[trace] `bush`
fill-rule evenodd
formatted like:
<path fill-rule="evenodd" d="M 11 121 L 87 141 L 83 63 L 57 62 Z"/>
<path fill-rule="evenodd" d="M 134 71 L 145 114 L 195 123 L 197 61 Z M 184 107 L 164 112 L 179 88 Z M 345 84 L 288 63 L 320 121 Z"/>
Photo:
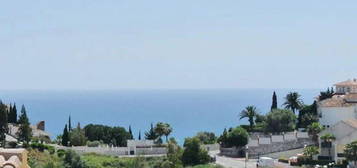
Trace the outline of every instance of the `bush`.
<path fill-rule="evenodd" d="M 45 151 L 46 149 L 50 154 L 54 154 L 55 152 L 55 148 L 52 146 L 40 143 L 31 143 L 30 146 L 32 149 L 36 149 L 41 152 Z"/>
<path fill-rule="evenodd" d="M 10 148 L 16 148 L 17 146 L 17 142 L 9 142 L 8 144 Z"/>
<path fill-rule="evenodd" d="M 185 166 L 189 165 L 194 166 L 194 165 L 205 164 L 209 162 L 210 161 L 210 157 L 208 154 L 208 152 L 201 147 L 200 140 L 197 138 L 186 138 L 185 140 L 184 147 L 185 147 L 184 151 L 182 155 L 182 161 Z"/>
<path fill-rule="evenodd" d="M 295 125 L 296 117 L 294 113 L 292 111 L 284 109 L 275 109 L 273 110 L 267 114 L 266 121 L 266 126 L 267 132 L 271 132 L 276 133 L 292 131 L 295 129 Z"/>
<path fill-rule="evenodd" d="M 244 128 L 240 127 L 236 127 L 229 132 L 228 133 L 227 137 L 226 142 L 222 142 L 228 147 L 238 147 L 245 146 L 248 142 L 248 133 Z"/>
<path fill-rule="evenodd" d="M 57 150 L 57 154 L 59 158 L 60 157 L 64 156 L 66 151 L 62 149 L 58 149 L 60 150 Z"/>
<path fill-rule="evenodd" d="M 88 141 L 87 144 L 88 147 L 97 147 L 102 143 L 99 141 Z"/>
<path fill-rule="evenodd" d="M 278 162 L 286 163 L 289 163 L 289 159 L 285 158 L 280 158 L 279 157 Z"/>

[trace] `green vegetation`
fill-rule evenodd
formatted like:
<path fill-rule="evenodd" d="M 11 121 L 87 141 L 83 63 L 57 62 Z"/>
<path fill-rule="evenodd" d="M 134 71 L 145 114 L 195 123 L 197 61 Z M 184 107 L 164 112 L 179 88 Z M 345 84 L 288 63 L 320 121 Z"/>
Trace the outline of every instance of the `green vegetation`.
<path fill-rule="evenodd" d="M 22 105 L 21 112 L 18 122 L 19 126 L 19 133 L 18 131 L 19 140 L 24 142 L 29 143 L 31 139 L 32 135 L 32 130 L 30 126 L 29 120 L 27 116 L 25 107 L 26 106 Z"/>
<path fill-rule="evenodd" d="M 161 138 L 163 136 L 167 137 L 166 138 L 166 142 L 168 142 L 168 137 L 171 133 L 172 132 L 172 128 L 168 123 L 164 123 L 161 122 L 157 123 L 154 129 L 154 130 L 156 134 L 160 140 L 160 142 L 162 141 Z"/>
<path fill-rule="evenodd" d="M 205 164 L 209 162 L 210 160 L 210 158 L 207 151 L 201 147 L 201 144 L 199 139 L 197 138 L 186 138 L 185 140 L 184 147 L 185 147 L 184 151 L 182 155 L 182 161 L 183 165 L 188 166 L 192 166 L 201 164 Z"/>
<path fill-rule="evenodd" d="M 9 105 L 8 116 L 8 123 L 12 123 L 16 124 L 17 122 L 17 110 L 15 102 L 14 105 L 9 104 L 11 105 Z"/>
<path fill-rule="evenodd" d="M 8 122 L 7 114 L 6 105 L 4 104 L 0 101 L 0 136 L 1 146 L 4 147 L 5 147 L 5 138 L 6 138 L 5 134 L 8 130 L 8 125 L 7 120 Z"/>
<path fill-rule="evenodd" d="M 294 113 L 289 110 L 281 109 L 275 109 L 266 115 L 266 130 L 269 132 L 277 133 L 284 132 L 293 131 L 295 128 L 296 117 Z"/>
<path fill-rule="evenodd" d="M 116 146 L 126 146 L 127 139 L 131 139 L 131 136 L 129 132 L 124 129 L 126 128 L 120 127 L 112 127 L 101 125 L 89 124 L 84 127 L 85 137 L 90 141 L 101 141 L 105 144 Z"/>
<path fill-rule="evenodd" d="M 213 132 L 198 132 L 195 137 L 199 139 L 201 143 L 206 144 L 213 144 L 217 143 L 217 138 Z"/>
<path fill-rule="evenodd" d="M 241 111 L 240 115 L 240 119 L 247 118 L 248 118 L 248 119 L 250 126 L 250 130 L 252 130 L 254 125 L 254 119 L 257 115 L 258 114 L 257 110 L 255 106 L 248 106 L 242 111 Z"/>
<path fill-rule="evenodd" d="M 311 136 L 312 134 L 312 138 L 316 144 L 317 146 L 318 142 L 318 135 L 323 129 L 323 127 L 319 124 L 321 123 L 315 122 L 313 123 L 312 124 L 308 126 L 308 131 Z"/>
<path fill-rule="evenodd" d="M 346 145 L 344 152 L 346 159 L 351 162 L 355 164 L 353 165 L 357 165 L 357 141 L 353 141 L 355 142 L 351 142 L 351 143 Z"/>
<path fill-rule="evenodd" d="M 64 146 L 68 146 L 69 144 L 68 145 L 69 139 L 69 135 L 67 127 L 67 124 L 66 124 L 64 129 L 63 132 L 62 136 L 61 137 L 61 144 Z"/>
<path fill-rule="evenodd" d="M 159 137 L 155 131 L 152 123 L 150 129 L 150 130 L 146 132 L 145 133 L 145 139 L 150 140 L 155 140 Z"/>
<path fill-rule="evenodd" d="M 317 113 L 317 105 L 315 100 L 314 103 L 311 105 L 303 105 L 301 109 L 299 111 L 297 126 L 299 128 L 305 128 L 315 122 L 318 122 L 319 117 Z"/>
<path fill-rule="evenodd" d="M 332 86 L 330 90 L 330 88 L 327 88 L 327 91 L 323 92 L 320 92 L 319 98 L 319 102 L 320 101 L 330 98 L 334 95 L 334 91 Z"/>
<path fill-rule="evenodd" d="M 277 109 L 278 107 L 277 102 L 277 98 L 275 90 L 273 93 L 272 99 L 271 112 L 273 109 Z"/>
<path fill-rule="evenodd" d="M 300 97 L 302 96 L 296 92 L 291 92 L 287 94 L 285 98 L 285 101 L 283 105 L 284 105 L 286 109 L 290 109 L 295 115 L 296 110 L 302 109 L 301 108 L 303 104 L 303 103 Z"/>
<path fill-rule="evenodd" d="M 80 128 L 80 124 L 78 124 L 77 128 L 73 129 L 70 133 L 70 141 L 71 145 L 76 146 L 82 146 L 86 145 L 87 141 L 87 138 L 86 138 L 84 130 Z"/>
<path fill-rule="evenodd" d="M 320 154 L 319 153 L 319 148 L 315 146 L 308 146 L 304 148 L 304 152 L 303 150 L 304 156 L 305 156 L 312 160 L 314 155 Z"/>
<path fill-rule="evenodd" d="M 240 147 L 245 146 L 248 142 L 248 133 L 244 128 L 240 127 L 235 127 L 237 128 L 232 129 L 227 132 L 226 129 L 224 131 L 220 138 L 218 139 L 221 144 L 221 146 L 226 147 Z"/>

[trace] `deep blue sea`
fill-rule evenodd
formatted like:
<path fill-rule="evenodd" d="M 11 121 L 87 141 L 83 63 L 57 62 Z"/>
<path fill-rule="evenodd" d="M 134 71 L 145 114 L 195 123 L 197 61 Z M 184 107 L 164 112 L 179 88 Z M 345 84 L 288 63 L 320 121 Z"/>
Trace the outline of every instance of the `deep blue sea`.
<path fill-rule="evenodd" d="M 76 126 L 78 121 L 83 126 L 89 123 L 103 124 L 114 126 L 122 126 L 128 128 L 130 124 L 136 138 L 140 129 L 142 134 L 150 128 L 150 124 L 161 121 L 170 123 L 173 128 L 173 135 L 181 144 L 185 137 L 189 137 L 194 135 L 200 131 L 210 131 L 220 135 L 224 128 L 232 127 L 248 122 L 245 120 L 239 120 L 238 116 L 241 110 L 248 105 L 255 105 L 258 109 L 260 113 L 266 113 L 270 108 L 273 89 L 212 89 L 210 90 L 131 90 L 99 91 L 0 91 L 0 97 L 5 103 L 16 102 L 18 110 L 20 110 L 21 105 L 25 104 L 31 122 L 35 123 L 41 120 L 46 120 L 46 130 L 51 134 L 53 138 L 60 134 L 68 120 L 68 116 L 71 115 L 73 124 L 71 125 Z M 281 105 L 284 97 L 289 91 L 298 91 L 302 96 L 303 101 L 307 104 L 311 104 L 321 89 L 280 89 L 276 90 L 278 98 L 278 104 Z"/>

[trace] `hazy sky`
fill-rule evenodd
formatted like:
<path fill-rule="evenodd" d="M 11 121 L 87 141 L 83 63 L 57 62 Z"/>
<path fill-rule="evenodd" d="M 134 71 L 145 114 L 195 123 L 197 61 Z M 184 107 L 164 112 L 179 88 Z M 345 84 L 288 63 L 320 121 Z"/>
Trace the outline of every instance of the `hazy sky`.
<path fill-rule="evenodd" d="M 239 0 L 223 1 L 197 0 L 158 1 L 85 0 L 63 0 L 59 1 L 38 0 L 34 1 L 13 1 L 1 2 L 0 9 L 0 66 L 1 76 L 0 89 L 77 89 L 178 88 L 324 88 L 338 81 L 357 76 L 357 4 L 355 0 L 347 1 L 309 0 L 289 1 Z"/>

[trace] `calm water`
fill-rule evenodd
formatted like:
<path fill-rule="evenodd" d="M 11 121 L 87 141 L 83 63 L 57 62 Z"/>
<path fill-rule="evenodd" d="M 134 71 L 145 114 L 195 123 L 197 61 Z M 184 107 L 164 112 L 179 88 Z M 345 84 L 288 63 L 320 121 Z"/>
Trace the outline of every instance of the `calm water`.
<path fill-rule="evenodd" d="M 27 107 L 28 114 L 32 123 L 42 120 L 46 120 L 46 129 L 54 137 L 62 132 L 63 128 L 71 114 L 74 127 L 78 121 L 83 126 L 89 123 L 93 123 L 127 127 L 131 125 L 136 138 L 140 129 L 142 133 L 150 128 L 150 123 L 161 121 L 170 123 L 174 129 L 173 135 L 181 144 L 185 137 L 192 136 L 199 131 L 210 131 L 220 134 L 225 127 L 230 127 L 247 122 L 244 120 L 239 121 L 238 114 L 246 105 L 256 105 L 261 113 L 266 113 L 270 108 L 271 102 L 271 98 L 273 90 L 267 89 L 260 89 L 228 90 L 131 90 L 109 91 L 0 91 L 0 97 L 5 103 L 16 102 L 19 110 L 22 103 Z M 314 97 L 318 95 L 320 89 L 290 90 L 281 89 L 276 91 L 278 96 L 278 102 L 280 106 L 284 96 L 290 91 L 298 91 L 302 96 L 305 103 L 312 103 Z"/>

